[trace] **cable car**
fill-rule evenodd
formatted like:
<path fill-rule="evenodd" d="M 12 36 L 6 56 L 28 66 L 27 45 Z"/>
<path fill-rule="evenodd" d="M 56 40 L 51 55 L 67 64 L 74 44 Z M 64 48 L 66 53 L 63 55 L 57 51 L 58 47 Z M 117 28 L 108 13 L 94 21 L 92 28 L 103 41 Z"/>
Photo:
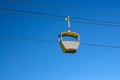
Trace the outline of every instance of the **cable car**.
<path fill-rule="evenodd" d="M 80 42 L 80 37 L 78 33 L 74 32 L 73 33 L 70 29 L 70 17 L 68 17 L 65 19 L 68 23 L 68 31 L 60 33 L 59 36 L 59 44 L 64 53 L 75 53 L 77 50 L 79 46 Z M 63 38 L 67 38 L 67 40 L 65 39 Z M 71 37 L 72 39 L 73 40 L 70 39 Z M 69 37 L 70 37 L 70 38 L 69 39 Z"/>

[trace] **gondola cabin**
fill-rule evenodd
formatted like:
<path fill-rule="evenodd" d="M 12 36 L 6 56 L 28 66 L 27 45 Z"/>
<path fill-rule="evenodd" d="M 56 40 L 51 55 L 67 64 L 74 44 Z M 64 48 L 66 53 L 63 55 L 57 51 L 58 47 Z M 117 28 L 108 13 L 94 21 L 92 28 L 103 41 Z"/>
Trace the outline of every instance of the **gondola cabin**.
<path fill-rule="evenodd" d="M 80 43 L 79 36 L 80 35 L 74 32 L 63 32 L 59 34 L 59 40 L 60 38 L 59 42 L 60 46 L 63 51 L 63 52 L 68 53 L 75 53 L 77 50 Z M 67 38 L 63 39 L 63 37 L 67 37 Z M 69 38 L 68 37 L 72 37 L 70 38 Z M 73 38 L 72 40 L 71 38 Z"/>

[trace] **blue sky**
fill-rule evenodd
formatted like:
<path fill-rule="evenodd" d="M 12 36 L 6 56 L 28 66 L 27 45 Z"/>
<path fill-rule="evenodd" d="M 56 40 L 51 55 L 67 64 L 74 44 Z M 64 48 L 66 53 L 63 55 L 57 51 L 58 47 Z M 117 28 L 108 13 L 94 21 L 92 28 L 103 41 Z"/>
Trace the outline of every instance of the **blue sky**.
<path fill-rule="evenodd" d="M 99 47 L 80 45 L 78 50 L 77 53 L 70 55 L 72 54 L 64 54 L 60 48 L 58 43 L 44 42 L 35 41 L 27 40 L 21 40 L 4 38 L 0 38 L 0 80 L 120 80 L 120 49 L 118 48 L 111 48 Z M 120 4 L 119 6 L 120 1 L 116 0 L 59 0 L 61 1 L 55 0 L 35 0 L 37 1 L 31 0 L 17 0 L 13 1 L 7 0 L 1 0 L 0 3 L 0 8 L 7 8 L 14 9 L 31 11 L 36 12 L 41 12 L 66 16 L 71 16 L 81 18 L 86 18 L 119 22 L 120 20 Z M 46 18 L 37 18 L 30 16 L 23 16 L 11 14 L 7 14 L 3 13 L 4 12 L 0 10 L 0 36 L 12 36 L 26 38 L 35 38 L 45 40 L 58 40 L 58 37 L 59 33 L 67 30 L 67 26 L 65 21 L 60 21 L 54 20 L 50 20 Z M 72 31 L 74 31 L 80 34 L 81 40 L 81 44 L 83 43 L 100 44 L 109 45 L 120 46 L 120 28 L 100 25 L 77 23 L 71 22 L 71 27 Z M 62 8 L 67 9 L 69 8 L 73 10 L 63 10 Z M 19 2 L 28 2 L 27 4 L 21 3 Z M 45 6 L 50 6 L 53 8 L 47 7 Z M 44 6 L 39 6 L 41 5 L 46 5 Z"/>

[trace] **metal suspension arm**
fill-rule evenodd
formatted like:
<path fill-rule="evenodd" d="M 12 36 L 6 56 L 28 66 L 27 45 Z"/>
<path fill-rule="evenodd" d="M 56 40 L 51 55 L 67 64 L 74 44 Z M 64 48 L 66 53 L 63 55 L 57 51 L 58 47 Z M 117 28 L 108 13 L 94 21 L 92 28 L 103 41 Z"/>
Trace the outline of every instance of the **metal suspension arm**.
<path fill-rule="evenodd" d="M 68 32 L 70 32 L 71 31 L 70 26 L 70 17 L 68 15 L 68 17 L 64 19 L 67 21 L 68 25 Z"/>

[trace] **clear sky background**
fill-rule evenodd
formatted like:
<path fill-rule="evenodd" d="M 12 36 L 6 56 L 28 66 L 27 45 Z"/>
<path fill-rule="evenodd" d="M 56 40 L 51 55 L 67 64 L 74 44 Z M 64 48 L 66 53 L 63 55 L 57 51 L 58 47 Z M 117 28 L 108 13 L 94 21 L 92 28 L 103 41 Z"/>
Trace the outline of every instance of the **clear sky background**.
<path fill-rule="evenodd" d="M 55 42 L 45 42 L 39 41 L 23 40 L 4 38 L 0 38 L 0 80 L 120 80 L 120 48 L 112 48 L 100 47 L 80 45 L 78 51 L 74 54 L 64 54 L 59 46 L 59 43 Z M 31 11 L 36 12 L 41 12 L 66 16 L 69 16 L 81 18 L 87 18 L 99 20 L 105 20 L 115 22 L 120 22 L 120 0 L 0 0 L 0 8 L 7 8 L 14 9 Z M 67 30 L 67 25 L 63 17 L 63 21 L 52 20 L 45 18 L 38 18 L 30 16 L 23 16 L 11 14 L 5 14 L 4 11 L 0 10 L 0 36 L 12 36 L 26 38 L 35 38 L 45 40 L 53 40 L 57 41 L 59 33 Z M 89 24 L 77 23 L 71 22 L 71 26 L 72 30 L 80 34 L 81 38 L 81 43 L 99 44 L 108 45 L 120 46 L 120 27 L 115 27 L 99 25 Z M 20 13 L 23 14 L 25 13 Z"/>

